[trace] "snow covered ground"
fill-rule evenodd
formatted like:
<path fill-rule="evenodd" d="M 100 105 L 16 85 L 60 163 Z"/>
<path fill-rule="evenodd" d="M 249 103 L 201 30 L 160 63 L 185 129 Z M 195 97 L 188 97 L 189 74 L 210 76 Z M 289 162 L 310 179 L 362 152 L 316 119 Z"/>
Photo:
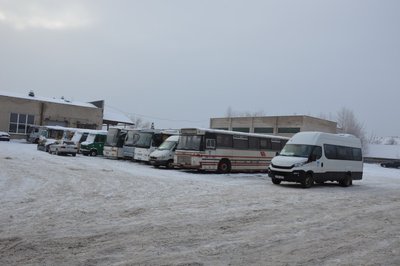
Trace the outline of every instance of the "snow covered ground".
<path fill-rule="evenodd" d="M 382 168 L 376 165 L 365 164 L 363 181 L 354 181 L 352 187 L 344 188 L 334 184 L 317 185 L 309 189 L 303 189 L 296 184 L 273 185 L 265 174 L 234 174 L 224 175 L 191 173 L 175 170 L 155 169 L 149 166 L 126 161 L 115 161 L 102 158 L 55 156 L 37 150 L 35 145 L 22 142 L 0 142 L 0 265 L 260 265 L 400 265 L 400 170 Z"/>

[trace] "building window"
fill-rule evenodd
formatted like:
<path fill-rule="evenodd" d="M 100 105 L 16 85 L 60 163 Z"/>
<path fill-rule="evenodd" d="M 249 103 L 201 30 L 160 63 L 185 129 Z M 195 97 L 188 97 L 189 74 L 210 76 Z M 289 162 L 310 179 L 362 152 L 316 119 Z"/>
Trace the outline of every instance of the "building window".
<path fill-rule="evenodd" d="M 296 133 L 300 132 L 300 128 L 291 128 L 287 127 L 289 128 L 278 128 L 278 133 Z"/>
<path fill-rule="evenodd" d="M 274 132 L 274 128 L 270 127 L 255 127 L 254 129 L 254 133 L 265 134 L 273 134 Z"/>
<path fill-rule="evenodd" d="M 23 134 L 27 134 L 29 131 L 30 126 L 34 124 L 34 115 L 11 113 L 10 116 L 9 132 L 12 133 Z"/>
<path fill-rule="evenodd" d="M 234 128 L 232 128 L 232 131 L 247 133 L 251 132 L 250 131 L 250 128 L 238 127 Z"/>

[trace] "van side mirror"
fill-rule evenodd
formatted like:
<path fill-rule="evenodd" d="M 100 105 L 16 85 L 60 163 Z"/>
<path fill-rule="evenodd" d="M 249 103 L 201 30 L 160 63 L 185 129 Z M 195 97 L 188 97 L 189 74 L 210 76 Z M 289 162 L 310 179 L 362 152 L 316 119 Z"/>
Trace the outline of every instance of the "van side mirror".
<path fill-rule="evenodd" d="M 279 151 L 278 153 L 277 151 L 275 155 L 276 156 L 280 155 Z"/>

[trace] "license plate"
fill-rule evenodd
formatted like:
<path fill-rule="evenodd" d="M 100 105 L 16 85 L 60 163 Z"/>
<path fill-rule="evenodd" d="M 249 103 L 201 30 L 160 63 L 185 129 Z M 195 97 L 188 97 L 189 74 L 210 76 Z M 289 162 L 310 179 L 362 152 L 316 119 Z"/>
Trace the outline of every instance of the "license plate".
<path fill-rule="evenodd" d="M 275 175 L 275 178 L 278 179 L 284 179 L 284 176 L 279 175 Z"/>

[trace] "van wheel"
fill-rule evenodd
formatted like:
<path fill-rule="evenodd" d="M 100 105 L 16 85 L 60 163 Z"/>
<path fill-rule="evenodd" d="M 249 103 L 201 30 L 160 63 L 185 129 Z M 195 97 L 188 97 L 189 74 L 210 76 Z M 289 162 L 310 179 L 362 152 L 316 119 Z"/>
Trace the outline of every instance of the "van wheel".
<path fill-rule="evenodd" d="M 347 187 L 352 185 L 352 178 L 350 174 L 346 174 L 346 175 L 343 179 L 339 181 L 339 184 L 343 187 Z"/>
<path fill-rule="evenodd" d="M 271 178 L 272 183 L 278 185 L 281 183 L 281 180 L 275 178 Z"/>
<path fill-rule="evenodd" d="M 304 180 L 302 182 L 302 184 L 301 182 L 303 188 L 309 188 L 314 184 L 314 180 L 312 174 L 308 173 L 307 173 Z"/>
<path fill-rule="evenodd" d="M 224 159 L 220 161 L 218 165 L 218 173 L 227 174 L 225 173 L 230 173 L 231 171 L 231 165 L 229 161 L 230 160 Z"/>
<path fill-rule="evenodd" d="M 166 165 L 167 170 L 168 169 L 172 169 L 174 167 L 173 164 L 173 160 L 168 160 L 168 161 Z"/>
<path fill-rule="evenodd" d="M 97 156 L 97 151 L 96 150 L 92 150 L 90 153 L 90 156 L 94 156 L 93 157 Z"/>

